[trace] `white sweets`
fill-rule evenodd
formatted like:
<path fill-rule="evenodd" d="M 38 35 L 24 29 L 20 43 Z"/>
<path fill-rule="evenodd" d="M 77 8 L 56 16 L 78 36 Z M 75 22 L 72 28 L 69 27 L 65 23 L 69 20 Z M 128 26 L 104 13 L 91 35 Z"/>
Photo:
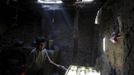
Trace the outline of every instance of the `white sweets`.
<path fill-rule="evenodd" d="M 100 72 L 96 71 L 95 68 L 91 67 L 79 66 L 70 65 L 68 69 L 65 74 L 66 75 L 100 75 Z"/>

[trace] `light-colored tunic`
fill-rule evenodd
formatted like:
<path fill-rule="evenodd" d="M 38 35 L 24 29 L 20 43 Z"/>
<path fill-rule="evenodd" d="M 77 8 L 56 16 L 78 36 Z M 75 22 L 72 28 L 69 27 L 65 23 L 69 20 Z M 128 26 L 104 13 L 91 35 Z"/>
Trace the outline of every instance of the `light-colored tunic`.
<path fill-rule="evenodd" d="M 46 63 L 46 59 L 48 63 L 49 59 L 51 58 L 49 57 L 46 49 L 40 50 L 42 51 L 37 51 L 35 47 L 31 52 L 29 56 L 28 55 L 28 60 L 26 61 L 28 61 L 26 66 L 28 66 L 26 70 L 27 74 L 26 72 L 26 75 L 48 75 L 48 69 L 47 68 L 49 67 L 45 67 L 49 65 L 47 64 Z"/>

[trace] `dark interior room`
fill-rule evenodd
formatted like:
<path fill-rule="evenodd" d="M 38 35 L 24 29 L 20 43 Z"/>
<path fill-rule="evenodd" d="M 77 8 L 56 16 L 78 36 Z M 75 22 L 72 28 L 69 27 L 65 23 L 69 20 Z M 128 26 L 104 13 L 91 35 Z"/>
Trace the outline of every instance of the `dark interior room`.
<path fill-rule="evenodd" d="M 0 60 L 0 75 L 133 75 L 134 73 L 134 54 L 133 56 L 134 50 L 134 38 L 133 40 L 134 34 L 134 1 L 132 0 L 0 0 Z"/>

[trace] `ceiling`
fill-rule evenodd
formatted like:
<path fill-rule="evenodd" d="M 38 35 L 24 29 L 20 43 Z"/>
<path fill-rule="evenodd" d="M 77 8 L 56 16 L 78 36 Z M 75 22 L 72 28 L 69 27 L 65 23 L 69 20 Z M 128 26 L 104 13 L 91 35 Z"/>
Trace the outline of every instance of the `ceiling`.
<path fill-rule="evenodd" d="M 32 9 L 36 9 L 34 8 L 38 5 L 37 0 L 0 0 L 0 7 L 4 5 L 6 6 L 15 8 L 16 7 L 20 8 L 20 10 L 23 9 L 21 10 Z M 104 4 L 106 0 L 95 0 L 91 3 L 87 4 L 86 5 L 87 8 L 89 4 L 90 7 L 90 5 L 94 5 L 96 7 L 100 7 Z M 76 0 L 62 0 L 64 3 L 64 5 L 69 6 L 74 6 L 74 2 L 75 4 Z M 84 2 L 83 4 L 85 5 Z"/>
<path fill-rule="evenodd" d="M 34 17 L 38 17 L 38 15 L 40 15 L 42 11 L 42 8 L 40 4 L 38 4 L 36 0 L 0 0 L 0 10 L 2 10 L 0 13 L 0 23 L 9 23 L 9 24 L 13 22 L 15 22 L 15 20 L 18 14 L 28 18 L 31 19 L 34 15 Z M 74 10 L 74 7 L 75 9 L 77 5 L 80 9 L 81 7 L 81 11 L 84 12 L 88 12 L 92 13 L 97 12 L 98 9 L 104 4 L 106 0 L 94 0 L 92 3 L 88 4 L 82 4 L 74 5 L 75 0 L 63 0 L 64 4 L 65 7 L 70 10 Z M 27 16 L 31 16 L 32 17 L 27 17 Z"/>

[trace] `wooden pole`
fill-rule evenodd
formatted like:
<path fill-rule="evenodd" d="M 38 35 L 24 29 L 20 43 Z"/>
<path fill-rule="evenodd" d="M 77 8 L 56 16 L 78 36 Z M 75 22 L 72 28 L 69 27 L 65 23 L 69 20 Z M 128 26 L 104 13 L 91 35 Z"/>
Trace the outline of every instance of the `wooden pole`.
<path fill-rule="evenodd" d="M 77 59 L 76 56 L 77 58 L 78 50 L 78 44 L 79 30 L 78 24 L 79 20 L 78 22 L 79 18 L 79 8 L 77 6 L 75 11 L 76 13 L 75 12 L 74 23 L 74 31 L 73 36 L 74 42 L 73 55 L 73 62 L 75 63 Z"/>

